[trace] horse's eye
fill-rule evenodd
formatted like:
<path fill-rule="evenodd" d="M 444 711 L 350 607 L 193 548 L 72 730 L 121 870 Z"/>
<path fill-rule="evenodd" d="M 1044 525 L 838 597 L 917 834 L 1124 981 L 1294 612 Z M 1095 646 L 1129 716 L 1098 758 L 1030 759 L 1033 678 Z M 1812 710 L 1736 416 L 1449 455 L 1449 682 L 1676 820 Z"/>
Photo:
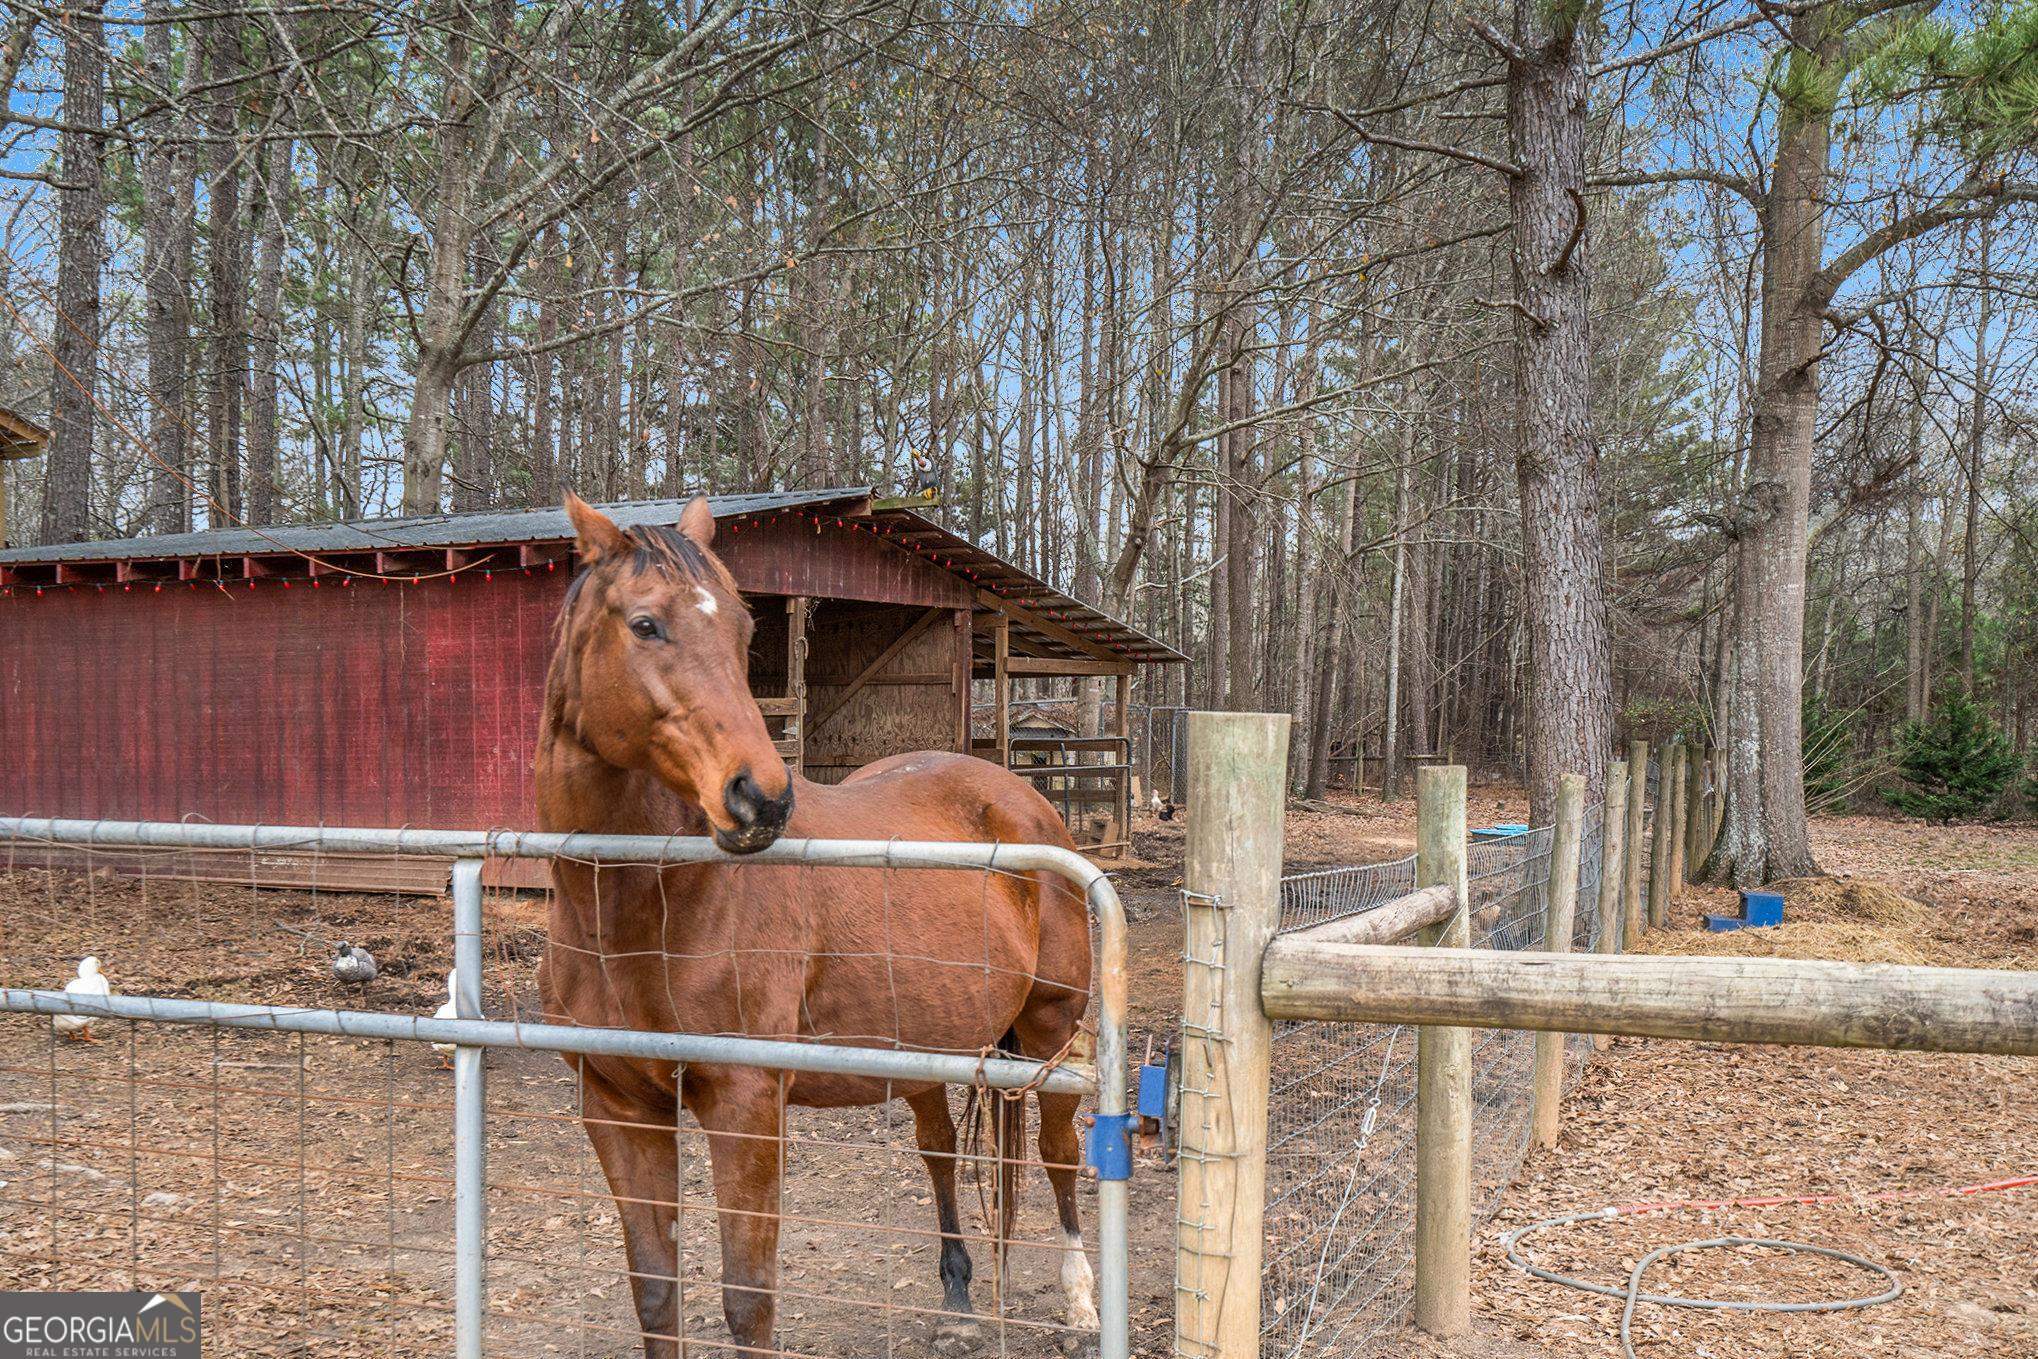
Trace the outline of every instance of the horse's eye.
<path fill-rule="evenodd" d="M 635 636 L 644 640 L 657 640 L 663 637 L 663 630 L 657 620 L 647 615 L 639 615 L 630 620 L 629 628 Z"/>

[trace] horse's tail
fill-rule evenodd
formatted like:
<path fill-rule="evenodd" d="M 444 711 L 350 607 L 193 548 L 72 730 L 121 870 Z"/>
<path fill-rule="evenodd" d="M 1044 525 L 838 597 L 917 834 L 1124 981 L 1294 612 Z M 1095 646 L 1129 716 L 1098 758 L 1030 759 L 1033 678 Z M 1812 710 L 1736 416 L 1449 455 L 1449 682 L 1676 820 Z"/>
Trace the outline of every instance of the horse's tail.
<path fill-rule="evenodd" d="M 980 1082 L 971 1086 L 966 1096 L 962 1121 L 962 1142 L 973 1157 L 980 1207 L 993 1235 L 995 1250 L 994 1276 L 1001 1292 L 1009 1243 L 1016 1218 L 1024 1122 L 1024 1091 L 997 1091 Z M 983 1137 L 988 1130 L 992 1143 L 991 1152 L 998 1169 L 995 1207 L 989 1202 L 983 1175 Z M 995 1045 L 998 1052 L 1011 1057 L 1023 1056 L 1015 1029 L 1008 1029 Z M 983 1117 L 987 1109 L 995 1112 L 992 1118 Z"/>

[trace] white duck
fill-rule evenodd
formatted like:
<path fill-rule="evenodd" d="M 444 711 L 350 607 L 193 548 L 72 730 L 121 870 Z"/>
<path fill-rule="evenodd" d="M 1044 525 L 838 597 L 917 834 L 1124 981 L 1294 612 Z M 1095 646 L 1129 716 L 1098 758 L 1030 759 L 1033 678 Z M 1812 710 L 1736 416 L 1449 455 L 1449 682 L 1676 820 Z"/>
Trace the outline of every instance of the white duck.
<path fill-rule="evenodd" d="M 76 977 L 66 983 L 64 990 L 67 995 L 90 997 L 105 997 L 111 994 L 109 983 L 102 973 L 100 963 L 96 956 L 87 956 L 79 963 Z M 93 1016 L 78 1014 L 60 1014 L 52 1016 L 53 1032 L 76 1041 L 97 1042 L 90 1029 L 94 1021 Z"/>
<path fill-rule="evenodd" d="M 434 1019 L 449 1020 L 459 1018 L 456 1001 L 452 998 L 457 994 L 457 968 L 449 970 L 447 977 L 448 1000 L 434 1013 Z M 452 1055 L 456 1050 L 456 1044 L 435 1042 L 430 1045 L 440 1055 L 442 1068 L 450 1069 Z"/>

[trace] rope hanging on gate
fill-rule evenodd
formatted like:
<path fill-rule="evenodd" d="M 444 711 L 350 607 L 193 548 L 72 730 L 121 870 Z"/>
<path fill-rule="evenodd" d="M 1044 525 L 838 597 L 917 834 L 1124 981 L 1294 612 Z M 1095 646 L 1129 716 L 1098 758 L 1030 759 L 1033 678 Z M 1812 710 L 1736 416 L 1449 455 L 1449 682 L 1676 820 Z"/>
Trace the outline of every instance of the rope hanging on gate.
<path fill-rule="evenodd" d="M 1023 1102 L 1028 1094 L 1037 1092 L 1048 1076 L 1069 1058 L 1085 1031 L 1095 1033 L 1088 1020 L 1080 1020 L 1060 1048 L 1042 1063 L 1026 1082 L 1011 1088 L 990 1086 L 984 1063 L 1000 1058 L 1025 1060 L 1022 1054 L 1009 1052 L 993 1044 L 980 1048 L 974 1080 L 968 1089 L 958 1135 L 958 1147 L 968 1151 L 980 1212 L 994 1242 L 994 1286 L 1001 1297 L 1004 1285 L 1004 1258 L 1008 1244 L 1003 1230 L 1007 1207 L 1001 1202 L 995 1212 L 984 1183 L 982 1143 L 986 1125 L 985 1110 L 996 1108 L 999 1116 L 992 1123 L 993 1150 L 1000 1166 L 1014 1155 L 1014 1147 L 1005 1145 L 1004 1124 L 1011 1122 L 1015 1143 L 1023 1133 Z"/>

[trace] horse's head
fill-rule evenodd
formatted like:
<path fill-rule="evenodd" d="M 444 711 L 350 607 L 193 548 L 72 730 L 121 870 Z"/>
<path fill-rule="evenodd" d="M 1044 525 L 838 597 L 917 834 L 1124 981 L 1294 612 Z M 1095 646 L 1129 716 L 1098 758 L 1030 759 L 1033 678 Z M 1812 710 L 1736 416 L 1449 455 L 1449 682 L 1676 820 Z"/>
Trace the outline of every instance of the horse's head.
<path fill-rule="evenodd" d="M 592 753 L 613 766 L 650 772 L 705 814 L 718 844 L 730 852 L 752 853 L 773 843 L 783 831 L 794 804 L 790 776 L 769 735 L 748 684 L 747 653 L 754 624 L 732 578 L 710 549 L 715 523 L 706 498 L 697 498 L 684 510 L 677 529 L 646 525 L 628 531 L 569 492 L 564 503 L 577 534 L 583 569 L 566 594 L 548 686 L 550 719 Z"/>

